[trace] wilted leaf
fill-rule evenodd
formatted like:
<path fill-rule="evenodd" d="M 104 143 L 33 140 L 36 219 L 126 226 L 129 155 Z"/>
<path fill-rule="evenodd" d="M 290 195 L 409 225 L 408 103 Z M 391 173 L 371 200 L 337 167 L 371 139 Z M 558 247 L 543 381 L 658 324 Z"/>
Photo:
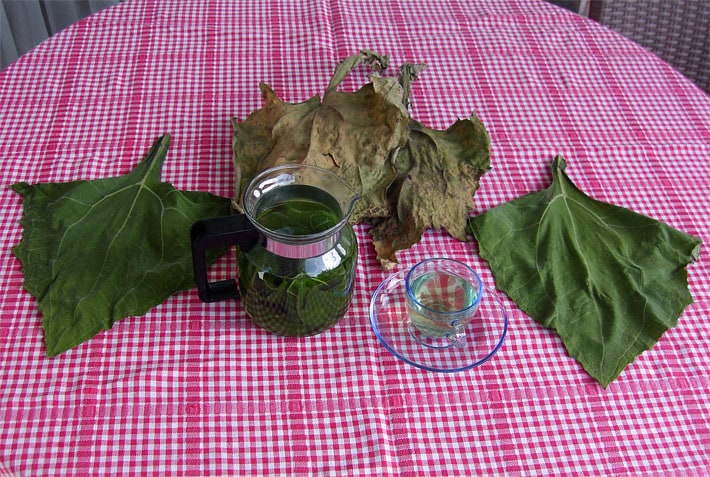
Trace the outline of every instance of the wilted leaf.
<path fill-rule="evenodd" d="M 370 82 L 354 93 L 332 91 L 327 93 L 315 117 L 311 133 L 311 146 L 303 162 L 333 171 L 362 195 L 355 205 L 351 219 L 355 223 L 367 218 L 389 216 L 390 208 L 385 192 L 397 175 L 391 161 L 391 155 L 406 144 L 408 132 L 408 114 L 402 105 L 403 91 L 395 79 L 372 76 Z"/>
<path fill-rule="evenodd" d="M 378 70 L 386 67 L 386 58 L 369 51 L 346 59 L 338 65 L 322 101 L 316 96 L 305 102 L 292 104 L 280 100 L 267 85 L 261 85 L 265 106 L 254 112 L 243 122 L 233 121 L 233 149 L 236 177 L 235 201 L 240 202 L 242 193 L 250 181 L 258 172 L 277 165 L 289 163 L 305 163 L 331 170 L 361 194 L 361 199 L 355 205 L 351 220 L 357 222 L 367 217 L 389 216 L 389 207 L 386 197 L 386 189 L 395 178 L 396 173 L 390 162 L 390 154 L 406 143 L 408 113 L 402 104 L 403 90 L 396 80 L 376 77 L 355 93 L 338 92 L 336 88 L 352 68 L 361 63 L 375 65 Z"/>
<path fill-rule="evenodd" d="M 688 289 L 686 265 L 698 257 L 700 240 L 653 219 L 620 207 L 591 199 L 574 186 L 564 171 L 567 164 L 559 155 L 552 163 L 553 181 L 549 188 L 498 206 L 469 221 L 479 245 L 480 254 L 490 265 L 498 286 L 524 311 L 541 324 L 557 331 L 570 355 L 578 360 L 589 374 L 606 387 L 640 354 L 653 346 L 665 331 L 676 325 L 680 315 L 692 299 Z"/>
<path fill-rule="evenodd" d="M 239 205 L 241 194 L 253 177 L 261 171 L 279 164 L 302 162 L 310 146 L 310 133 L 315 112 L 320 104 L 320 98 L 316 96 L 304 102 L 293 104 L 281 101 L 268 85 L 261 84 L 260 87 L 265 103 L 264 107 L 254 112 L 243 122 L 232 120 L 233 132 L 233 148 L 235 159 L 235 205 Z"/>
<path fill-rule="evenodd" d="M 371 230 L 376 250 L 381 261 L 396 262 L 395 252 L 409 247 L 418 242 L 426 227 L 443 228 L 452 236 L 460 240 L 466 240 L 467 219 L 473 207 L 472 198 L 479 187 L 479 178 L 490 168 L 489 155 L 489 136 L 482 124 L 474 117 L 469 120 L 459 120 L 446 131 L 438 131 L 427 128 L 414 121 L 410 121 L 410 135 L 406 147 L 400 150 L 395 161 L 399 180 L 389 190 L 393 213 L 390 218 L 376 222 Z"/>
<path fill-rule="evenodd" d="M 489 138 L 484 126 L 476 117 L 457 122 L 445 131 L 436 131 L 425 127 L 410 118 L 407 109 L 409 86 L 425 65 L 402 65 L 400 80 L 372 75 L 369 83 L 353 93 L 337 91 L 337 87 L 355 66 L 365 63 L 380 71 L 387 67 L 387 57 L 364 49 L 360 54 L 345 59 L 337 67 L 321 101 L 317 96 L 305 103 L 291 104 L 279 100 L 270 89 L 262 85 L 266 105 L 241 123 L 233 119 L 234 132 L 233 145 L 235 169 L 237 173 L 235 199 L 240 202 L 242 192 L 250 180 L 260 171 L 278 164 L 298 162 L 314 165 L 333 171 L 362 195 L 351 216 L 351 222 L 371 222 L 378 257 L 384 265 L 396 261 L 395 253 L 418 242 L 426 227 L 444 228 L 456 238 L 465 239 L 466 220 L 480 176 L 489 168 Z"/>
<path fill-rule="evenodd" d="M 171 137 L 167 135 L 157 140 L 143 161 L 131 172 L 122 176 L 96 180 L 37 184 L 17 183 L 12 187 L 24 197 L 23 240 L 12 250 L 22 263 L 25 288 L 35 297 L 42 315 L 47 355 L 55 356 L 89 339 L 101 331 L 110 329 L 115 321 L 130 316 L 142 315 L 178 291 L 194 286 L 189 230 L 195 220 L 230 214 L 229 200 L 206 193 L 179 191 L 169 184 L 161 181 L 161 171 Z"/>

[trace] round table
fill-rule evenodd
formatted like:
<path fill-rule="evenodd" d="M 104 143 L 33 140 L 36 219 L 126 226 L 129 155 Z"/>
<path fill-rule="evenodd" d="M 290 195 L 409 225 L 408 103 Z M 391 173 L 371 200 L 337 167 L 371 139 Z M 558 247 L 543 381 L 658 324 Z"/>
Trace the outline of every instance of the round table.
<path fill-rule="evenodd" d="M 370 298 L 389 273 L 379 267 L 366 226 L 356 226 L 360 250 L 353 303 L 341 323 L 323 334 L 302 339 L 274 337 L 249 322 L 237 301 L 203 304 L 194 290 L 178 293 L 143 316 L 124 319 L 85 343 L 52 359 L 45 356 L 41 318 L 33 297 L 22 288 L 22 268 L 11 250 L 21 239 L 22 198 L 7 186 L 17 182 L 58 182 L 116 176 L 132 169 L 158 136 L 170 132 L 172 139 L 162 178 L 179 188 L 232 196 L 231 117 L 242 120 L 263 105 L 258 83 L 265 82 L 285 101 L 298 102 L 323 93 L 338 61 L 365 48 L 389 55 L 392 65 L 418 61 L 429 65 L 412 87 L 411 117 L 439 130 L 475 112 L 491 134 L 491 166 L 475 196 L 475 214 L 549 185 L 551 158 L 563 154 L 574 182 L 594 198 L 635 210 L 707 241 L 710 237 L 710 98 L 656 56 L 596 23 L 542 1 L 420 1 L 354 0 L 161 2 L 130 0 L 81 21 L 39 45 L 0 73 L 0 151 L 3 201 L 0 247 L 0 474 L 13 475 L 554 475 L 705 475 L 710 467 L 710 360 L 710 268 L 705 252 L 689 269 L 689 289 L 695 300 L 659 342 L 637 359 L 606 390 L 586 374 L 553 332 L 540 326 L 501 293 L 509 318 L 509 333 L 499 352 L 483 365 L 461 373 L 431 373 L 397 360 L 377 341 L 367 318 Z M 460 242 L 437 230 L 428 230 L 418 244 L 399 254 L 398 272 L 432 255 L 461 259 L 478 270 L 488 288 L 496 283 L 473 243 Z M 347 77 L 342 90 L 351 91 L 368 81 L 364 68 Z"/>

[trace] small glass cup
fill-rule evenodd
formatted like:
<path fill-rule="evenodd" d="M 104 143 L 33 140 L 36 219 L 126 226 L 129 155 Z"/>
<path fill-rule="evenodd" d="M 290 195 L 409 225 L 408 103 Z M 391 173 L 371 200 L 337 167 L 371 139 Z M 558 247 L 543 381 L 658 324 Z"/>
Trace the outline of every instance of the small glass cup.
<path fill-rule="evenodd" d="M 479 275 L 467 265 L 454 259 L 442 258 L 433 258 L 422 261 L 411 268 L 406 277 L 406 304 L 409 320 L 409 331 L 412 337 L 421 344 L 433 348 L 446 348 L 452 346 L 463 348 L 466 344 L 466 326 L 473 318 L 480 304 L 484 288 Z"/>

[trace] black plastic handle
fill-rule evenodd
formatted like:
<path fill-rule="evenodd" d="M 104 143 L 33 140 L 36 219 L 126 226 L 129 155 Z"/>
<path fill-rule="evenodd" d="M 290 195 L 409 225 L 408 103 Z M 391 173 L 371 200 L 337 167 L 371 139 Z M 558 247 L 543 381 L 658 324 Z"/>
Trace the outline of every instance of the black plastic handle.
<path fill-rule="evenodd" d="M 235 245 L 246 251 L 258 241 L 258 233 L 244 213 L 199 221 L 192 225 L 190 233 L 194 273 L 200 299 L 204 302 L 214 302 L 229 299 L 240 298 L 236 280 L 232 279 L 212 282 L 208 282 L 206 253 L 210 250 Z"/>

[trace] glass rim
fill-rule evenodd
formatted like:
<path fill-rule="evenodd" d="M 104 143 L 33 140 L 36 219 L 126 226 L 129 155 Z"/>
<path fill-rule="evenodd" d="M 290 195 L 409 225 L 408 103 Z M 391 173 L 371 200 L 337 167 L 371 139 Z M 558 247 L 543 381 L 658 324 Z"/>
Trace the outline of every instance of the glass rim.
<path fill-rule="evenodd" d="M 328 240 L 334 236 L 336 241 L 338 233 L 349 221 L 355 202 L 360 199 L 360 194 L 333 172 L 317 166 L 298 163 L 300 164 L 285 164 L 266 169 L 254 176 L 245 189 L 243 194 L 242 201 L 244 212 L 249 220 L 260 233 L 277 242 L 288 245 L 306 245 Z M 346 203 L 345 211 L 341 208 L 339 221 L 334 225 L 324 230 L 309 234 L 285 234 L 266 227 L 258 221 L 255 213 L 257 209 L 256 207 L 260 200 L 270 192 L 270 188 L 264 190 L 258 189 L 269 176 L 278 177 L 283 176 L 286 180 L 274 185 L 289 185 L 296 182 L 295 172 L 299 171 L 308 170 L 316 172 L 339 182 L 351 194 L 347 201 L 340 201 L 328 191 L 322 189 L 324 193 L 331 197 L 337 204 Z M 253 197 L 256 190 L 260 193 L 260 197 Z"/>

